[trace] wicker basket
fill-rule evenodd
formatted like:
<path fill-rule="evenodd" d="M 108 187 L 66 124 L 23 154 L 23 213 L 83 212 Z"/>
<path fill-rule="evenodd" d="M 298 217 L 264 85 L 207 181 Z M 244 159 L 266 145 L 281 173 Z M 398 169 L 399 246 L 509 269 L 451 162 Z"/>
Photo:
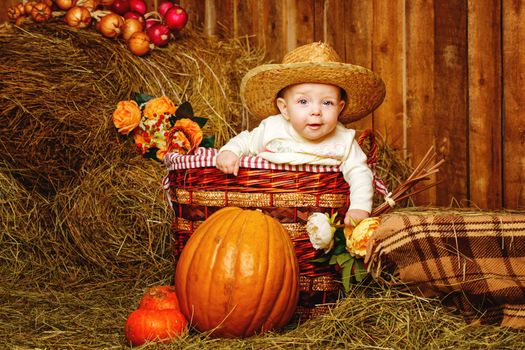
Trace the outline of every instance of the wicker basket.
<path fill-rule="evenodd" d="M 200 148 L 195 155 L 187 156 L 168 154 L 165 160 L 169 172 L 164 181 L 164 185 L 175 213 L 174 223 L 173 254 L 176 261 L 186 242 L 197 227 L 213 213 L 226 206 L 234 206 L 245 208 L 258 209 L 280 221 L 289 233 L 295 248 L 300 270 L 300 298 L 296 318 L 307 319 L 323 313 L 328 308 L 324 304 L 334 302 L 339 297 L 341 284 L 338 275 L 332 266 L 315 264 L 308 261 L 321 255 L 322 251 L 316 251 L 312 246 L 305 228 L 309 215 L 314 212 L 338 213 L 343 218 L 349 205 L 349 187 L 337 167 L 319 166 L 297 166 L 272 164 L 259 157 L 242 157 L 238 176 L 225 175 L 214 167 L 214 157 L 216 150 L 204 149 Z"/>

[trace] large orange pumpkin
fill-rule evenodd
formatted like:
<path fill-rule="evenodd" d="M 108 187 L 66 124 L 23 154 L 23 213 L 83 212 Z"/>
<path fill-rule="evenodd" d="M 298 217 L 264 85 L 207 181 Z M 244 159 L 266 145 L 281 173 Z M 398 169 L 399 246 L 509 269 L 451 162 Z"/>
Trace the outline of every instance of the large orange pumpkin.
<path fill-rule="evenodd" d="M 213 331 L 210 335 L 218 337 L 245 337 L 271 330 L 278 330 L 288 323 L 297 306 L 299 290 L 298 286 L 299 270 L 294 248 L 290 238 L 282 225 L 276 220 L 260 211 L 246 210 L 234 207 L 226 207 L 216 212 L 200 225 L 188 241 L 179 258 L 176 269 L 175 286 L 181 311 L 198 331 Z"/>

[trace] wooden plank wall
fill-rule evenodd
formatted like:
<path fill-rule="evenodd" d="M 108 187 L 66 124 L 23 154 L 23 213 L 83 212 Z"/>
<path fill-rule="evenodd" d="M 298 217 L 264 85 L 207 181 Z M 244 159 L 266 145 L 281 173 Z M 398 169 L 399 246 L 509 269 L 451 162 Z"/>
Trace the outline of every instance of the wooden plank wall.
<path fill-rule="evenodd" d="M 189 26 L 215 37 L 238 37 L 249 35 L 253 44 L 265 47 L 269 59 L 278 62 L 286 52 L 302 44 L 314 41 L 329 41 L 347 62 L 361 65 L 376 71 L 384 80 L 388 89 L 385 101 L 373 115 L 350 125 L 358 129 L 373 127 L 413 164 L 418 162 L 430 146 L 435 146 L 439 154 L 447 161 L 435 179 L 445 182 L 417 197 L 417 205 L 456 205 L 477 207 L 485 209 L 525 209 L 525 25 L 525 2 L 520 0 L 304 0 L 178 0 L 191 16 Z M 158 0 L 147 0 L 150 9 L 154 9 Z M 4 0 L 5 8 L 18 0 Z"/>

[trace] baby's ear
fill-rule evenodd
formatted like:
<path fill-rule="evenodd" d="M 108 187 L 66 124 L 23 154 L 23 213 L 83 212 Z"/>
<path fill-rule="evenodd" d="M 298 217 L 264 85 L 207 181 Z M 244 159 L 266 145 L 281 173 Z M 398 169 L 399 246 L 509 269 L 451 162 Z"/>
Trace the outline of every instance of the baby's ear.
<path fill-rule="evenodd" d="M 287 114 L 287 105 L 285 99 L 281 97 L 279 97 L 276 99 L 276 103 L 278 108 L 280 112 L 286 120 L 289 120 L 289 118 Z"/>
<path fill-rule="evenodd" d="M 338 104 L 339 110 L 339 112 L 340 114 L 343 109 L 345 105 L 345 101 L 344 100 L 340 100 Z"/>

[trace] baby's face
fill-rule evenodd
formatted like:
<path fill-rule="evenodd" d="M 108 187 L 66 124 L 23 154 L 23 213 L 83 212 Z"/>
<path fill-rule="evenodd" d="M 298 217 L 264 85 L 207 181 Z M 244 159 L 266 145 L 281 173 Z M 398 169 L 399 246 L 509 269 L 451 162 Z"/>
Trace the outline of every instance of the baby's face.
<path fill-rule="evenodd" d="M 313 141 L 321 140 L 332 133 L 337 124 L 339 115 L 344 106 L 344 102 L 341 98 L 341 89 L 334 85 L 314 83 L 304 83 L 287 87 L 284 91 L 283 96 L 277 99 L 277 104 L 283 116 L 289 121 L 296 132 L 306 139 Z"/>

